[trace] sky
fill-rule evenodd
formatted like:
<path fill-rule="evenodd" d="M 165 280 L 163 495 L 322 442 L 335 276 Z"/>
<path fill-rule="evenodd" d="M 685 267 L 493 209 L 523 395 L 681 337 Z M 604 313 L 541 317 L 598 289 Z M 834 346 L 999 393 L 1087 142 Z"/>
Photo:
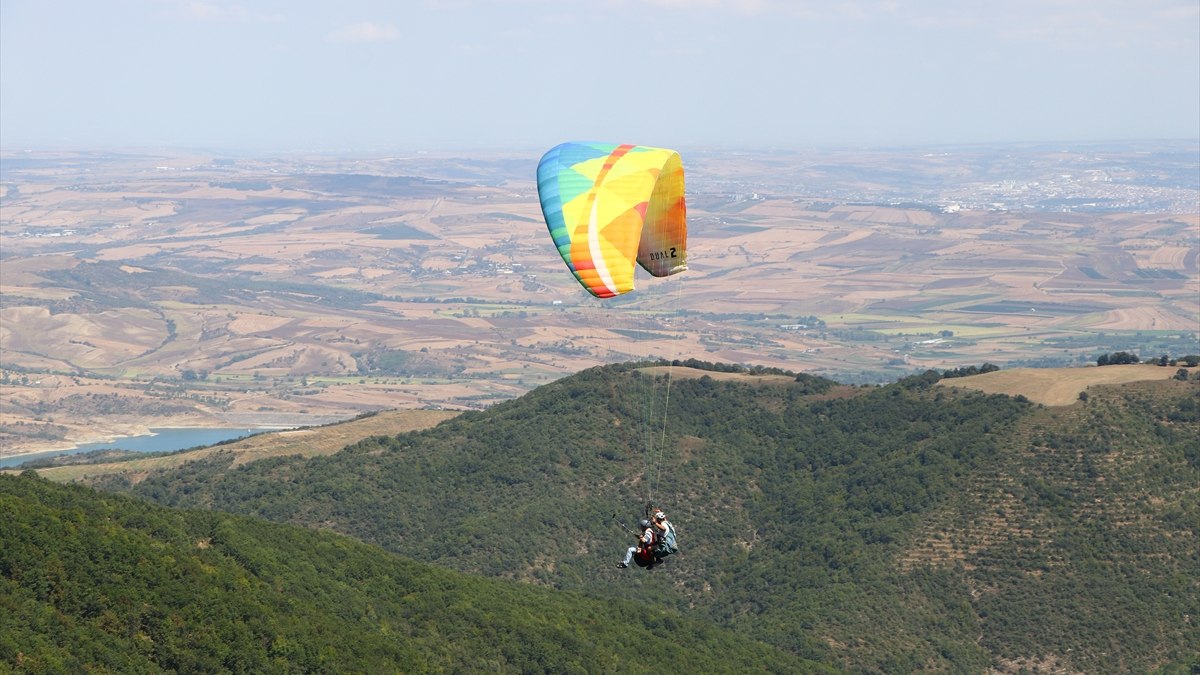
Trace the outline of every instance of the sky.
<path fill-rule="evenodd" d="M 1200 2 L 1196 0 L 466 0 L 194 0 L 4 0 L 0 5 L 0 149 L 141 146 L 275 151 L 472 148 L 546 148 L 564 140 L 597 140 L 674 147 L 767 148 L 810 147 L 886 147 L 966 143 L 1200 139 Z"/>

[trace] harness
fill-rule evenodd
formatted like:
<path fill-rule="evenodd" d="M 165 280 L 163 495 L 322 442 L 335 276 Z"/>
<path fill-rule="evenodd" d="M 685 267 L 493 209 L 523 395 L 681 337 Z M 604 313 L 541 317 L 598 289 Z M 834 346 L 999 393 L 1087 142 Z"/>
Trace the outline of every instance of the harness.
<path fill-rule="evenodd" d="M 651 562 L 657 555 L 657 549 L 660 543 L 658 534 L 652 526 L 651 531 L 651 541 L 647 544 L 643 538 L 639 538 L 637 551 L 635 553 L 635 558 L 644 562 Z"/>

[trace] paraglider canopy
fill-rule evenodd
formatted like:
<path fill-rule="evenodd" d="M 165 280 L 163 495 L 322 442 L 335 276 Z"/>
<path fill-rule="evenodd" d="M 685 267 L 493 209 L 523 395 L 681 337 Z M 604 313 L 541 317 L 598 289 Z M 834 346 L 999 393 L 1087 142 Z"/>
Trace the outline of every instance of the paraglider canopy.
<path fill-rule="evenodd" d="M 686 270 L 686 212 L 683 165 L 677 152 L 666 149 L 624 144 L 569 142 L 554 147 L 545 154 L 538 165 L 538 190 L 543 214 L 557 249 L 576 279 L 593 295 L 606 299 L 634 290 L 635 262 L 655 277 L 663 277 Z"/>

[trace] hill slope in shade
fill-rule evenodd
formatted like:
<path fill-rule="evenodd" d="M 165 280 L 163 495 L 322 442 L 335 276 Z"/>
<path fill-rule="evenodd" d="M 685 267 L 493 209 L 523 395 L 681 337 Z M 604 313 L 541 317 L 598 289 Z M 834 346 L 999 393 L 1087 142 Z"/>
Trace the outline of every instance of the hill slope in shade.
<path fill-rule="evenodd" d="M 644 657 L 647 643 L 653 643 L 656 658 L 694 672 L 826 672 L 830 670 L 720 628 L 645 604 L 598 599 L 526 585 L 472 577 L 401 558 L 343 536 L 215 513 L 179 511 L 29 477 L 0 477 L 0 670 L 20 672 L 229 672 L 252 673 L 323 672 L 652 672 Z"/>
<path fill-rule="evenodd" d="M 930 386 L 936 378 L 914 377 L 883 388 L 847 388 L 805 375 L 785 382 L 676 379 L 671 392 L 667 444 L 660 450 L 647 450 L 644 419 L 660 419 L 663 380 L 612 367 L 589 370 L 483 412 L 467 413 L 430 431 L 364 441 L 330 457 L 260 461 L 233 469 L 215 459 L 151 477 L 131 488 L 162 503 L 221 509 L 336 530 L 416 558 L 472 573 L 618 597 L 643 598 L 736 628 L 800 654 L 858 669 L 893 672 L 929 668 L 978 670 L 1015 664 L 1049 664 L 1082 671 L 1149 670 L 1200 650 L 1200 634 L 1189 613 L 1200 604 L 1200 563 L 1194 538 L 1200 516 L 1198 383 L 1170 381 L 1093 388 L 1090 402 L 1052 411 L 1015 398 Z M 648 494 L 665 506 L 679 529 L 683 551 L 651 575 L 611 569 L 627 542 L 611 516 L 635 518 Z"/>

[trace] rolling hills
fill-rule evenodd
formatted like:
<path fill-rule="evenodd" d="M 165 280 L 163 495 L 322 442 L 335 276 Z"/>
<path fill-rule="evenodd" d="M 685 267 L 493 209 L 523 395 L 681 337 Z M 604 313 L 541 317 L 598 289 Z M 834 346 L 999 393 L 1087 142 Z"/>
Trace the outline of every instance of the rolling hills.
<path fill-rule="evenodd" d="M 925 368 L 950 368 L 987 360 L 1007 368 L 1088 363 L 1103 351 L 1131 350 L 1146 358 L 1199 351 L 1195 297 L 1200 278 L 1195 141 L 1063 149 L 1013 145 L 976 148 L 743 152 L 711 149 L 687 154 L 690 272 L 668 286 L 639 282 L 638 298 L 599 304 L 579 289 L 546 234 L 535 189 L 536 154 L 525 152 L 375 156 L 249 157 L 193 152 L 0 151 L 5 174 L 0 287 L 0 442 L 5 450 L 46 451 L 167 426 L 264 427 L 319 424 L 388 408 L 480 409 L 591 365 L 643 358 L 647 353 L 784 367 L 856 383 L 889 381 Z M 1119 182 L 1079 180 L 1100 175 L 1121 176 Z"/>
<path fill-rule="evenodd" d="M 364 440 L 330 456 L 274 458 L 233 467 L 229 457 L 212 457 L 134 482 L 116 475 L 97 482 L 107 489 L 126 490 L 166 505 L 221 510 L 340 532 L 398 553 L 462 572 L 612 598 L 637 599 L 754 636 L 798 655 L 856 671 L 987 670 L 1145 671 L 1182 662 L 1200 649 L 1193 609 L 1200 604 L 1200 561 L 1194 536 L 1200 525 L 1200 384 L 1173 380 L 1090 387 L 1088 401 L 1049 409 L 1019 397 L 980 393 L 931 373 L 881 387 L 849 387 L 811 376 L 747 378 L 675 378 L 664 418 L 666 379 L 625 366 L 589 369 L 482 412 L 467 412 L 430 430 Z M 612 568 L 627 540 L 613 519 L 636 517 L 648 496 L 666 508 L 681 533 L 683 552 L 650 574 Z"/>

